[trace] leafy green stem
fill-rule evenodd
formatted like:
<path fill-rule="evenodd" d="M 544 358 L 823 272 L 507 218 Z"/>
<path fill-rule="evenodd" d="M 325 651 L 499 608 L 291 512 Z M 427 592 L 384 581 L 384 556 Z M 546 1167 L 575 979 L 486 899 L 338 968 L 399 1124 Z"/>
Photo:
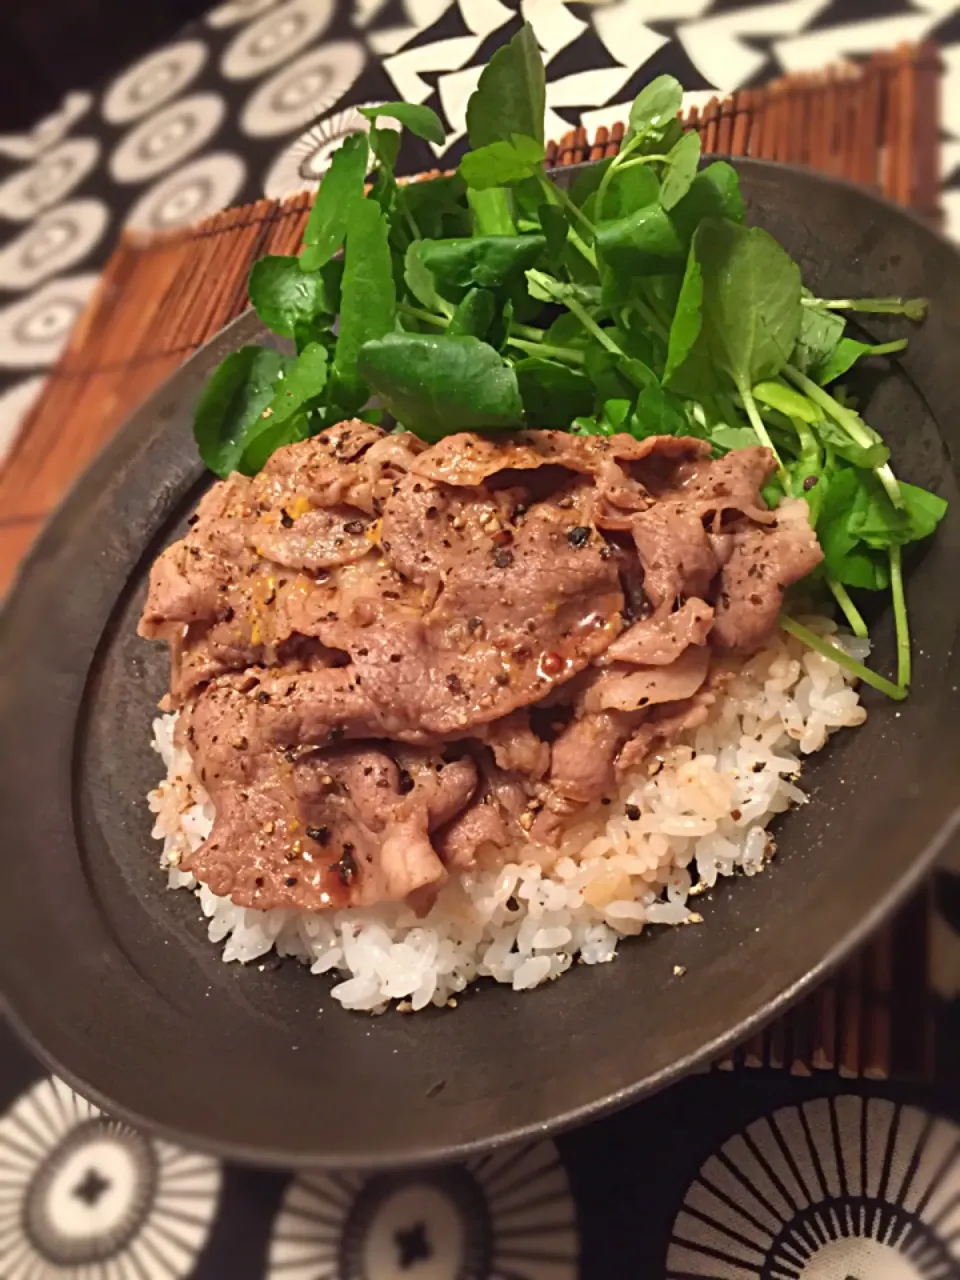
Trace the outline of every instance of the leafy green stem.
<path fill-rule="evenodd" d="M 831 576 L 827 575 L 827 584 L 855 636 L 859 638 L 866 638 L 869 634 L 867 626 L 863 618 L 843 584 L 838 581 Z"/>
<path fill-rule="evenodd" d="M 860 313 L 883 314 L 901 314 L 914 321 L 922 321 L 928 306 L 928 298 L 889 297 L 856 299 L 825 299 L 803 296 L 802 303 L 806 306 L 829 310 L 847 310 Z"/>
<path fill-rule="evenodd" d="M 814 651 L 831 660 L 857 678 L 894 700 L 901 701 L 907 696 L 907 689 L 901 685 L 896 685 L 847 654 L 843 649 L 813 632 L 786 614 L 781 614 L 779 620 L 780 628 Z"/>
<path fill-rule="evenodd" d="M 911 644 L 902 570 L 902 550 L 900 545 L 896 544 L 889 548 L 890 572 L 897 646 L 898 682 L 904 689 L 909 687 L 912 675 Z"/>
<path fill-rule="evenodd" d="M 750 388 L 744 385 L 739 391 L 750 423 L 761 444 L 770 450 L 776 459 L 779 477 L 786 487 L 789 478 L 778 452 L 763 421 Z"/>
<path fill-rule="evenodd" d="M 550 357 L 570 363 L 580 365 L 584 363 L 584 356 L 582 352 L 576 349 L 567 347 L 560 347 L 536 341 L 532 341 L 517 337 L 511 333 L 506 339 L 507 344 L 534 356 L 545 357 Z"/>
<path fill-rule="evenodd" d="M 844 406 L 815 382 L 789 364 L 783 370 L 784 376 L 806 395 L 816 405 L 846 431 L 854 442 L 865 448 L 869 448 L 876 438 L 867 431 L 859 415 Z M 889 463 L 874 470 L 895 508 L 902 509 L 905 503 L 898 483 Z"/>
<path fill-rule="evenodd" d="M 631 301 L 633 306 L 651 330 L 665 343 L 669 341 L 669 328 L 661 319 L 654 308 L 653 304 L 635 294 Z"/>
<path fill-rule="evenodd" d="M 397 302 L 398 311 L 413 318 L 440 328 L 446 328 L 448 321 L 448 317 L 441 316 L 404 302 Z"/>
<path fill-rule="evenodd" d="M 586 309 L 576 298 L 568 297 L 564 300 L 566 306 L 582 325 L 609 353 L 621 358 L 625 354 L 618 345 L 610 336 L 590 315 Z"/>
<path fill-rule="evenodd" d="M 596 234 L 594 225 L 570 197 L 563 188 L 553 182 L 542 170 L 538 170 L 536 175 L 550 202 L 558 204 L 581 224 L 592 240 Z"/>
<path fill-rule="evenodd" d="M 597 189 L 595 205 L 595 210 L 597 221 L 601 220 L 604 199 L 615 172 L 629 162 L 627 157 L 643 143 L 643 135 L 638 133 L 621 147 L 620 151 L 613 159 L 603 175 Z"/>

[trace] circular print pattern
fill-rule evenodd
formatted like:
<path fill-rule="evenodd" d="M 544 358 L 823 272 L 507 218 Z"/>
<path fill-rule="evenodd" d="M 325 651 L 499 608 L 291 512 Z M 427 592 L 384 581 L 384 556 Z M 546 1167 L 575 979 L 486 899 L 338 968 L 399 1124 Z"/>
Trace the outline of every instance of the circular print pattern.
<path fill-rule="evenodd" d="M 201 40 L 187 39 L 157 50 L 135 63 L 113 81 L 104 94 L 101 108 L 103 116 L 110 124 L 119 125 L 131 123 L 157 108 L 191 84 L 203 67 L 207 58 L 207 47 Z"/>
<path fill-rule="evenodd" d="M 112 1121 L 54 1077 L 35 1084 L 0 1121 L 0 1268 L 5 1280 L 21 1280 L 54 1273 L 75 1280 L 93 1273 L 105 1280 L 123 1280 L 134 1275 L 152 1280 L 185 1276 L 192 1269 L 209 1231 L 219 1199 L 220 1171 L 216 1161 L 148 1138 L 126 1125 Z"/>
<path fill-rule="evenodd" d="M 242 109 L 240 120 L 242 130 L 251 137 L 274 137 L 299 129 L 335 105 L 352 86 L 363 69 L 366 58 L 364 47 L 355 41 L 339 41 L 320 47 L 295 60 L 257 87 Z"/>
<path fill-rule="evenodd" d="M 100 241 L 109 221 L 109 211 L 103 201 L 92 199 L 76 199 L 59 205 L 38 217 L 26 230 L 0 248 L 0 288 L 14 291 L 32 288 L 51 275 L 71 268 L 87 256 Z"/>
<path fill-rule="evenodd" d="M 572 1280 L 578 1273 L 578 1238 L 574 1208 L 565 1171 L 551 1142 L 504 1150 L 461 1166 L 376 1176 L 366 1180 L 360 1175 L 310 1175 L 289 1183 L 275 1221 L 265 1274 L 268 1280 L 429 1280 Z"/>
<path fill-rule="evenodd" d="M 157 182 L 140 196 L 127 215 L 126 223 L 128 227 L 149 231 L 171 230 L 195 222 L 221 210 L 233 201 L 243 184 L 246 171 L 244 162 L 232 152 L 218 152 L 200 157 Z"/>
<path fill-rule="evenodd" d="M 224 50 L 220 68 L 225 77 L 232 80 L 242 80 L 258 77 L 288 61 L 304 49 L 327 28 L 334 12 L 334 0 L 287 0 L 282 5 L 269 11 L 241 31 Z"/>
<path fill-rule="evenodd" d="M 47 151 L 32 165 L 11 175 L 0 184 L 0 217 L 15 221 L 29 221 L 64 198 L 80 184 L 96 165 L 100 152 L 100 145 L 95 139 L 80 137 L 67 139 Z"/>
<path fill-rule="evenodd" d="M 228 28 L 250 20 L 274 6 L 278 0 L 229 0 L 209 10 L 205 16 L 207 24 L 214 28 Z"/>
<path fill-rule="evenodd" d="M 349 107 L 330 116 L 302 134 L 278 153 L 264 178 L 264 193 L 268 198 L 282 199 L 305 190 L 316 190 L 330 165 L 333 155 L 345 137 L 358 132 L 369 132 L 370 124 L 357 107 Z M 381 127 L 400 128 L 399 123 L 388 118 L 380 120 Z M 366 103 L 360 105 L 367 107 L 381 104 Z"/>
<path fill-rule="evenodd" d="M 178 100 L 132 128 L 121 140 L 112 155 L 109 164 L 111 174 L 116 181 L 123 183 L 137 183 L 149 180 L 185 160 L 210 140 L 220 127 L 226 112 L 225 102 L 215 93 L 197 93 Z"/>
<path fill-rule="evenodd" d="M 779 1109 L 727 1141 L 700 1169 L 675 1220 L 667 1258 L 668 1280 L 702 1277 L 747 1280 L 947 1280 L 960 1274 L 960 1127 L 911 1106 L 902 1106 L 885 1099 L 846 1095 Z"/>
<path fill-rule="evenodd" d="M 93 293 L 99 279 L 96 273 L 61 277 L 51 281 L 32 294 L 0 309 L 0 367 L 47 367 L 59 356 L 77 319 Z"/>

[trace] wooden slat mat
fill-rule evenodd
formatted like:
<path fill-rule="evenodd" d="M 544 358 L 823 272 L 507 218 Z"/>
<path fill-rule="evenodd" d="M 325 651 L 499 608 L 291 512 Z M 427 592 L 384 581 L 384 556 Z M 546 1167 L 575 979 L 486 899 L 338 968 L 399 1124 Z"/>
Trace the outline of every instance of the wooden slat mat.
<path fill-rule="evenodd" d="M 71 482 L 135 407 L 194 350 L 246 307 L 246 278 L 252 262 L 265 253 L 296 253 L 311 200 L 306 193 L 281 203 L 267 200 L 222 212 L 194 228 L 148 239 L 124 236 L 106 268 L 98 289 L 25 425 L 0 476 L 0 592 L 5 590 L 19 560 Z M 934 219 L 937 214 L 937 52 L 929 47 L 905 47 L 861 65 L 834 68 L 817 75 L 791 77 L 690 111 L 683 123 L 701 134 L 705 152 L 752 156 L 807 165 L 866 184 Z M 932 1061 L 926 978 L 930 903 L 926 891 L 831 981 L 719 1066 L 768 1065 L 803 1073 L 834 1068 L 849 1076 L 926 1075 Z M 617 153 L 625 126 L 618 125 L 589 139 L 581 129 L 548 148 L 549 163 L 564 165 Z"/>

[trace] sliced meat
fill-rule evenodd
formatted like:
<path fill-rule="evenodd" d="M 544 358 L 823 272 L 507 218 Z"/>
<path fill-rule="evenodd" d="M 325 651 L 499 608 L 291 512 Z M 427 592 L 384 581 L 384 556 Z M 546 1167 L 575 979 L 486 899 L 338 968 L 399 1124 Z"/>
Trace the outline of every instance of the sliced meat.
<path fill-rule="evenodd" d="M 521 843 L 526 833 L 517 820 L 528 809 L 529 797 L 522 784 L 487 762 L 483 762 L 481 782 L 470 803 L 451 821 L 436 833 L 435 844 L 445 867 L 464 871 Z"/>
<path fill-rule="evenodd" d="M 801 498 L 782 502 L 776 512 L 776 522 L 763 527 L 745 525 L 734 533 L 731 555 L 721 574 L 713 637 L 719 648 L 750 651 L 762 645 L 776 625 L 785 589 L 811 572 L 824 558 L 809 520 L 809 508 Z"/>
<path fill-rule="evenodd" d="M 279 753 L 258 755 L 254 769 L 245 769 L 242 777 L 219 775 L 210 788 L 218 816 L 208 841 L 180 863 L 220 895 L 229 894 L 237 905 L 261 908 L 315 909 L 332 906 L 359 906 L 402 899 L 445 878 L 446 872 L 431 843 L 430 832 L 469 803 L 477 784 L 476 767 L 469 758 L 446 763 L 437 757 L 406 753 L 403 766 L 381 749 L 365 746 L 327 751 L 311 751 L 292 762 Z"/>
<path fill-rule="evenodd" d="M 546 774 L 550 766 L 551 752 L 549 745 L 536 734 L 531 727 L 529 712 L 523 708 L 478 729 L 476 737 L 492 749 L 497 766 L 505 772 L 520 774 L 529 779 L 538 780 Z"/>
<path fill-rule="evenodd" d="M 709 446 L 702 441 L 687 437 L 654 436 L 641 440 L 625 433 L 608 436 L 576 436 L 562 431 L 538 430 L 487 438 L 464 432 L 446 437 L 418 458 L 413 467 L 416 474 L 431 480 L 457 486 L 478 487 L 499 472 L 510 470 L 533 470 L 545 466 L 559 466 L 585 475 L 598 476 L 613 462 L 634 463 L 657 457 L 668 459 L 672 463 L 709 455 Z"/>
<path fill-rule="evenodd" d="M 335 506 L 327 508 L 311 508 L 295 518 L 283 510 L 276 521 L 252 532 L 253 544 L 257 555 L 277 565 L 296 570 L 305 570 L 314 574 L 341 564 L 351 563 L 367 555 L 371 546 L 371 518 L 354 507 Z"/>
<path fill-rule="evenodd" d="M 645 618 L 635 623 L 617 638 L 606 651 L 600 662 L 605 665 L 612 662 L 622 662 L 646 665 L 666 665 L 674 662 L 688 646 L 705 644 L 713 624 L 714 610 L 700 598 L 690 598 L 672 613 Z"/>
<path fill-rule="evenodd" d="M 212 837 L 183 864 L 241 906 L 318 908 L 402 899 L 422 906 L 451 869 L 493 864 L 527 839 L 557 842 L 576 810 L 610 794 L 621 774 L 707 715 L 723 668 L 719 650 L 757 648 L 776 624 L 784 588 L 813 569 L 821 556 L 801 501 L 769 512 L 760 493 L 774 466 L 771 454 L 757 447 L 712 460 L 707 443 L 691 438 L 580 437 L 561 432 L 449 436 L 432 446 L 354 419 L 277 452 L 255 478 L 232 476 L 205 495 L 188 532 L 155 563 L 139 631 L 168 642 L 171 658 L 171 703 L 181 710 L 178 732 L 218 810 Z"/>
<path fill-rule="evenodd" d="M 679 702 L 661 704 L 636 728 L 624 745 L 616 761 L 617 776 L 623 776 L 639 766 L 654 749 L 676 740 L 682 733 L 698 728 L 705 723 L 716 700 L 716 692 L 710 689 L 701 689 L 692 698 Z"/>
<path fill-rule="evenodd" d="M 694 509 L 701 518 L 711 522 L 715 532 L 719 532 L 722 518 L 730 513 L 747 515 L 751 520 L 766 523 L 775 518 L 759 492 L 776 470 L 776 460 L 770 450 L 758 446 L 732 451 L 719 459 L 704 459 L 681 466 L 676 473 L 675 482 L 684 503 Z M 673 493 L 662 495 L 671 499 Z"/>
<path fill-rule="evenodd" d="M 706 597 L 719 567 L 697 511 L 673 502 L 662 502 L 633 517 L 631 530 L 644 572 L 644 590 L 658 617 L 668 614 L 687 597 Z"/>
<path fill-rule="evenodd" d="M 681 701 L 691 697 L 704 683 L 710 667 L 710 650 L 705 646 L 688 646 L 671 664 L 640 667 L 618 664 L 606 670 L 592 684 L 583 698 L 583 707 L 588 712 L 616 711 L 633 712 L 662 703 Z"/>

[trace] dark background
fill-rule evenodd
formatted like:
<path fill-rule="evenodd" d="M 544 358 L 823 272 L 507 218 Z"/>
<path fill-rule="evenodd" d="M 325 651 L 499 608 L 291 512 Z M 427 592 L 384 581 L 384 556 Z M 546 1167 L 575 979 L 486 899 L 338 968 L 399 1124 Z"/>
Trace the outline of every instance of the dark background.
<path fill-rule="evenodd" d="M 24 131 L 57 106 L 66 90 L 90 87 L 173 36 L 182 25 L 204 13 L 213 0 L 0 0 L 0 132 Z"/>

